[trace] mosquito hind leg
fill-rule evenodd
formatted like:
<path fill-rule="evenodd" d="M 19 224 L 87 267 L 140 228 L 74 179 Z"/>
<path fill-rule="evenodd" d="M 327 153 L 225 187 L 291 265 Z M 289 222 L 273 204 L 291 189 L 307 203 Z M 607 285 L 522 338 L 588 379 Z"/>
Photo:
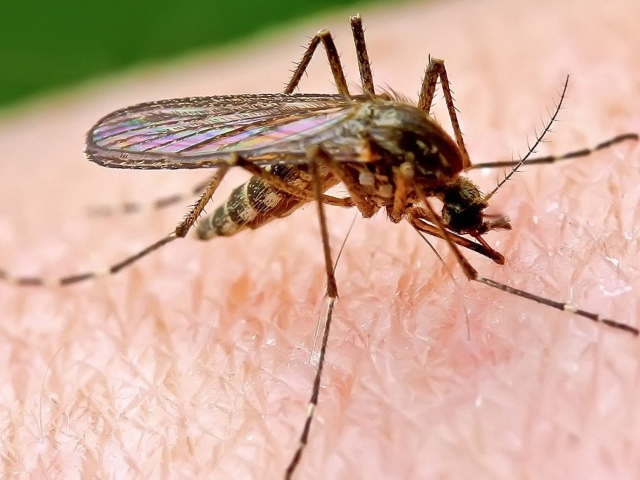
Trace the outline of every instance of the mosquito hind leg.
<path fill-rule="evenodd" d="M 430 58 L 429 63 L 424 76 L 417 106 L 429 115 L 434 96 L 437 80 L 440 79 L 441 88 L 442 88 L 448 112 L 454 132 L 456 142 L 462 154 L 463 160 L 463 169 L 471 168 L 471 164 L 460 127 L 446 70 L 443 60 L 439 59 Z"/>
<path fill-rule="evenodd" d="M 350 17 L 350 23 L 354 40 L 360 76 L 362 85 L 363 93 L 370 95 L 375 95 L 373 79 L 369 58 L 364 35 L 364 31 L 360 14 Z"/>
<path fill-rule="evenodd" d="M 315 51 L 320 43 L 323 43 L 334 80 L 339 93 L 343 96 L 350 97 L 350 95 L 340 58 L 331 34 L 328 30 L 323 29 L 314 36 L 308 46 L 302 58 L 294 71 L 292 76 L 283 93 L 290 94 L 296 89 L 312 58 Z"/>
<path fill-rule="evenodd" d="M 175 228 L 170 234 L 139 252 L 111 266 L 105 274 L 114 274 L 127 267 L 154 251 L 178 238 L 184 238 L 195 223 L 230 168 L 232 165 L 222 165 L 218 170 L 206 188 L 204 192 L 185 217 Z M 61 279 L 60 284 L 65 285 L 93 278 L 94 274 L 82 274 Z"/>
<path fill-rule="evenodd" d="M 227 164 L 219 167 L 216 173 L 197 202 L 192 207 L 186 216 L 175 228 L 172 232 L 164 237 L 135 254 L 119 262 L 112 265 L 105 270 L 88 272 L 61 277 L 53 280 L 40 277 L 22 276 L 14 276 L 3 270 L 0 270 L 0 280 L 24 286 L 64 286 L 73 284 L 103 276 L 112 275 L 127 267 L 156 250 L 177 239 L 184 237 L 195 223 L 231 166 Z"/>
<path fill-rule="evenodd" d="M 109 217 L 117 215 L 126 215 L 141 212 L 145 210 L 160 210 L 177 204 L 185 201 L 189 198 L 196 196 L 201 195 L 214 178 L 212 177 L 197 184 L 188 191 L 157 198 L 150 202 L 141 203 L 135 202 L 126 202 L 116 206 L 104 205 L 89 206 L 88 213 L 91 216 L 104 217 Z"/>
<path fill-rule="evenodd" d="M 292 76 L 284 91 L 285 94 L 291 94 L 297 87 L 311 60 L 319 44 L 322 43 L 326 52 L 329 64 L 338 92 L 345 97 L 350 97 L 345 75 L 340 59 L 340 57 L 331 34 L 328 30 L 323 29 L 314 36 L 308 46 L 301 60 L 294 71 Z M 367 50 L 364 35 L 361 18 L 358 15 L 350 18 L 350 22 L 353 34 L 362 86 L 364 93 L 374 95 L 373 79 Z"/>

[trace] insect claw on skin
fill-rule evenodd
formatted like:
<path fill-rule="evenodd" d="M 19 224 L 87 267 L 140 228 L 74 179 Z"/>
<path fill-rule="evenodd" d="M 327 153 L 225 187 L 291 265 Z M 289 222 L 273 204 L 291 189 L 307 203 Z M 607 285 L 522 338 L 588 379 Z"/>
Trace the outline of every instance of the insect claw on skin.
<path fill-rule="evenodd" d="M 201 196 L 173 231 L 148 247 L 100 272 L 88 272 L 63 277 L 50 283 L 39 277 L 15 277 L 0 269 L 0 279 L 23 286 L 69 285 L 101 276 L 114 274 L 190 231 L 229 170 L 236 167 L 250 171 L 253 175 L 247 182 L 235 188 L 224 203 L 197 223 L 197 237 L 204 240 L 222 236 L 233 236 L 245 230 L 255 229 L 287 216 L 303 205 L 316 200 L 327 283 L 327 305 L 318 364 L 302 432 L 284 478 L 293 477 L 307 444 L 319 394 L 332 317 L 338 295 L 325 214 L 325 204 L 354 207 L 367 219 L 384 208 L 393 223 L 405 220 L 418 231 L 444 240 L 468 279 L 637 336 L 637 328 L 588 312 L 569 304 L 548 299 L 481 276 L 462 253 L 464 247 L 503 265 L 505 256 L 493 249 L 483 237 L 487 232 L 512 228 L 506 215 L 493 220 L 485 211 L 491 199 L 522 165 L 547 164 L 588 155 L 622 142 L 639 140 L 637 133 L 620 134 L 593 147 L 557 156 L 529 158 L 556 119 L 566 93 L 568 77 L 556 109 L 526 156 L 519 161 L 472 164 L 465 146 L 444 62 L 430 57 L 416 106 L 399 95 L 376 94 L 360 16 L 350 18 L 363 94 L 351 96 L 331 32 L 322 29 L 311 40 L 282 94 L 269 94 L 196 97 L 139 104 L 110 113 L 95 124 L 86 135 L 86 154 L 90 160 L 105 167 L 131 169 L 217 169 L 209 182 L 197 189 Z M 293 94 L 319 45 L 323 46 L 339 94 Z M 463 174 L 474 168 L 513 168 L 491 193 L 485 195 Z M 454 136 L 450 135 L 429 115 L 438 81 L 441 85 Z M 330 197 L 324 192 L 341 183 L 350 195 L 345 199 Z M 442 202 L 441 212 L 436 212 L 430 202 L 434 198 Z"/>

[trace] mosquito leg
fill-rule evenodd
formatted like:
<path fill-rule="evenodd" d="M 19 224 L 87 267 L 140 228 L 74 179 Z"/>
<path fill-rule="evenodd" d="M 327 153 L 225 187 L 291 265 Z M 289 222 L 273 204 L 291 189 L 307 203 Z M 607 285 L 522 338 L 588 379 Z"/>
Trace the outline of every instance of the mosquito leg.
<path fill-rule="evenodd" d="M 323 203 L 327 205 L 340 207 L 345 208 L 350 208 L 356 205 L 350 197 L 343 198 L 335 197 L 329 195 L 323 194 L 322 199 Z"/>
<path fill-rule="evenodd" d="M 471 165 L 468 153 L 465 146 L 454 103 L 447 74 L 443 60 L 430 58 L 429 64 L 425 73 L 417 106 L 429 115 L 434 96 L 436 84 L 439 77 L 442 89 L 455 136 L 456 142 L 462 154 L 464 169 L 468 169 Z"/>
<path fill-rule="evenodd" d="M 362 85 L 363 93 L 369 95 L 375 95 L 375 92 L 372 73 L 367 49 L 365 40 L 364 31 L 360 14 L 350 17 L 350 23 L 354 40 L 360 76 Z"/>
<path fill-rule="evenodd" d="M 331 172 L 338 177 L 343 184 L 349 194 L 349 198 L 352 203 L 360 212 L 364 218 L 371 218 L 378 210 L 378 206 L 364 195 L 362 192 L 362 187 L 358 180 L 353 177 L 351 173 L 346 170 L 343 165 L 337 162 L 333 161 L 333 159 L 327 160 L 318 160 L 327 166 Z"/>
<path fill-rule="evenodd" d="M 291 94 L 298 85 L 309 64 L 318 45 L 322 43 L 325 49 L 334 80 L 339 93 L 343 96 L 350 97 L 350 95 L 340 58 L 331 34 L 328 30 L 323 29 L 314 36 L 308 46 L 301 60 L 294 71 L 292 76 L 284 91 L 285 94 Z"/>
<path fill-rule="evenodd" d="M 272 186 L 280 190 L 300 199 L 309 200 L 316 199 L 315 195 L 309 195 L 308 191 L 303 190 L 288 182 L 279 176 L 274 174 L 267 168 L 261 167 L 239 156 L 234 159 L 234 164 L 244 169 L 253 175 L 259 177 Z M 323 203 L 334 206 L 346 207 L 350 207 L 354 206 L 354 202 L 349 198 L 339 198 L 322 193 L 321 198 Z"/>
<path fill-rule="evenodd" d="M 40 277 L 14 276 L 0 269 L 0 280 L 24 286 L 65 286 L 100 277 L 114 274 L 134 263 L 152 252 L 177 239 L 185 236 L 196 221 L 228 171 L 231 165 L 221 165 L 200 198 L 193 206 L 183 221 L 179 223 L 171 233 L 137 253 L 109 267 L 103 271 L 95 271 L 72 275 L 52 280 Z"/>
<path fill-rule="evenodd" d="M 158 198 L 149 203 L 138 203 L 130 202 L 124 203 L 118 206 L 101 205 L 89 207 L 88 211 L 89 215 L 93 216 L 108 217 L 123 214 L 128 214 L 137 213 L 146 210 L 159 210 L 182 202 L 194 196 L 201 195 L 214 178 L 209 179 L 196 185 L 187 192 L 180 193 Z"/>
<path fill-rule="evenodd" d="M 504 265 L 505 259 L 503 255 L 487 246 L 473 241 L 447 230 L 448 235 L 452 241 L 461 247 L 471 250 L 484 256 L 492 260 L 497 264 Z M 413 207 L 407 213 L 407 221 L 417 230 L 444 240 L 444 236 L 437 226 L 427 222 L 426 218 L 428 215 L 423 208 Z"/>
<path fill-rule="evenodd" d="M 328 155 L 323 155 L 318 157 L 317 161 L 330 170 L 342 183 L 347 190 L 353 204 L 360 212 L 364 218 L 371 218 L 379 209 L 378 205 L 363 192 L 363 187 L 367 186 L 360 182 L 364 179 L 355 177 L 352 171 L 346 169 L 344 164 L 336 161 Z M 367 157 L 373 155 L 373 151 L 374 145 L 367 139 L 362 156 Z M 365 164 L 370 158 L 362 158 Z M 372 175 L 371 181 L 376 181 Z"/>
<path fill-rule="evenodd" d="M 321 378 L 324 365 L 331 322 L 335 303 L 338 297 L 338 292 L 331 253 L 326 219 L 323 202 L 321 200 L 323 186 L 319 172 L 321 163 L 327 163 L 329 156 L 316 146 L 308 151 L 312 175 L 314 180 L 313 185 L 318 212 L 327 280 L 327 306 L 325 316 L 325 325 L 316 373 L 307 410 L 307 415 L 297 448 L 285 472 L 285 479 L 290 480 L 295 472 L 308 441 L 309 433 L 320 391 Z"/>
<path fill-rule="evenodd" d="M 571 304 L 556 301 L 521 290 L 509 286 L 484 277 L 479 275 L 477 271 L 468 261 L 464 256 L 452 238 L 451 234 L 447 231 L 439 217 L 430 204 L 422 191 L 418 188 L 418 193 L 423 204 L 429 216 L 429 220 L 437 227 L 441 234 L 443 239 L 447 242 L 468 280 L 478 282 L 496 289 L 522 297 L 558 310 L 574 314 L 616 329 L 621 330 L 636 336 L 640 335 L 640 330 L 629 325 L 613 320 L 601 317 L 599 314 L 583 310 Z"/>
<path fill-rule="evenodd" d="M 635 133 L 628 133 L 619 135 L 600 143 L 593 147 L 574 151 L 556 156 L 549 156 L 527 159 L 524 165 L 552 164 L 556 162 L 589 156 L 594 153 L 601 150 L 607 149 L 617 144 L 627 141 L 639 141 L 639 135 Z M 491 162 L 471 165 L 468 169 L 492 168 L 507 167 L 516 167 L 521 161 L 498 161 L 496 162 Z"/>
<path fill-rule="evenodd" d="M 292 76 L 284 91 L 285 95 L 293 92 L 298 85 L 309 64 L 318 45 L 322 43 L 325 49 L 334 80 L 339 93 L 346 97 L 350 96 L 343 68 L 341 64 L 340 57 L 330 32 L 323 29 L 314 36 L 308 46 L 301 60 L 294 71 Z M 362 21 L 359 14 L 350 18 L 350 22 L 354 39 L 362 87 L 364 93 L 374 95 L 375 93 L 369 58 L 366 46 Z"/>
<path fill-rule="evenodd" d="M 395 186 L 394 198 L 393 205 L 387 207 L 387 212 L 391 221 L 398 224 L 402 219 L 407 209 L 407 206 L 409 191 L 414 179 L 414 165 L 410 162 L 405 162 L 398 167 L 394 167 L 393 172 L 393 178 Z"/>

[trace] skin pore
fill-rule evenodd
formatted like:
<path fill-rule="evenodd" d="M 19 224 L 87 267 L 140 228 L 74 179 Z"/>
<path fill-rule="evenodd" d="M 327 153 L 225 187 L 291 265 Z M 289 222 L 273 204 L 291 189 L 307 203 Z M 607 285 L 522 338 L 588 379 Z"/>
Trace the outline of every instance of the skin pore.
<path fill-rule="evenodd" d="M 230 239 L 177 241 L 120 274 L 73 287 L 29 289 L 0 283 L 3 439 L 2 476 L 16 471 L 37 477 L 81 477 L 280 478 L 297 444 L 316 366 L 308 362 L 325 283 L 315 209 L 312 204 L 288 218 Z M 316 420 L 297 478 L 631 478 L 636 476 L 640 446 L 638 341 L 632 337 L 465 280 L 443 242 L 432 241 L 454 276 L 456 283 L 408 224 L 393 225 L 380 215 L 356 222 L 336 271 L 339 292 Z M 445 60 L 471 162 L 495 161 L 522 154 L 547 119 L 567 74 L 571 74 L 567 99 L 541 155 L 588 147 L 617 134 L 640 130 L 638 5 L 630 0 L 611 3 L 489 0 L 371 8 L 362 12 L 376 86 L 393 88 L 415 100 L 428 54 Z M 311 19 L 276 37 L 92 85 L 80 92 L 36 102 L 4 117 L 0 126 L 0 267 L 17 274 L 54 276 L 104 268 L 167 234 L 182 217 L 189 202 L 159 211 L 98 219 L 85 215 L 89 206 L 146 200 L 182 191 L 210 176 L 210 171 L 153 172 L 100 169 L 83 158 L 84 132 L 105 113 L 141 101 L 184 96 L 281 91 L 308 38 L 323 26 L 332 30 L 353 92 L 358 76 L 346 11 L 324 18 Z M 467 258 L 484 276 L 638 326 L 638 258 L 639 148 L 626 144 L 590 157 L 558 165 L 523 168 L 492 200 L 490 212 L 509 215 L 514 230 L 487 234 L 487 241 L 508 258 L 503 268 L 470 252 Z M 301 85 L 302 92 L 333 92 L 325 56 L 319 51 Z M 355 212 L 327 207 L 333 252 L 337 252 Z M 469 175 L 488 192 L 504 173 L 478 170 Z M 214 198 L 216 205 L 245 175 L 236 171 Z M 436 96 L 436 117 L 449 129 L 441 94 Z"/>

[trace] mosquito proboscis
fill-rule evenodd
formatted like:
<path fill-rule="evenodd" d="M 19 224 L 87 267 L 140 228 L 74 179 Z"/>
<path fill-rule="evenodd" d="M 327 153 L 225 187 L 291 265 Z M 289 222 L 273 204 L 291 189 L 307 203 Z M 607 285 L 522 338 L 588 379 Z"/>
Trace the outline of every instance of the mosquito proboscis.
<path fill-rule="evenodd" d="M 283 93 L 275 94 L 196 97 L 145 103 L 118 110 L 100 119 L 87 133 L 86 154 L 90 160 L 105 167 L 131 169 L 216 169 L 211 179 L 195 188 L 202 195 L 172 232 L 136 254 L 99 271 L 68 275 L 52 281 L 39 277 L 19 277 L 0 269 L 0 279 L 24 286 L 69 285 L 101 276 L 114 274 L 163 246 L 187 235 L 195 224 L 198 239 L 206 240 L 219 236 L 231 236 L 247 229 L 256 229 L 273 220 L 283 218 L 304 204 L 316 201 L 327 282 L 327 303 L 317 369 L 299 444 L 284 474 L 287 479 L 294 475 L 307 444 L 320 389 L 332 318 L 338 294 L 324 205 L 356 208 L 366 219 L 384 209 L 392 223 L 408 222 L 416 231 L 445 240 L 467 279 L 582 317 L 635 336 L 640 333 L 637 328 L 563 302 L 556 301 L 494 281 L 479 274 L 462 252 L 464 247 L 503 265 L 505 258 L 484 240 L 485 233 L 512 228 L 507 217 L 493 217 L 485 213 L 489 201 L 522 165 L 546 164 L 584 156 L 626 141 L 638 141 L 637 133 L 620 134 L 589 149 L 582 149 L 559 156 L 530 158 L 558 115 L 568 84 L 568 77 L 556 109 L 525 157 L 518 161 L 472 164 L 465 146 L 443 60 L 430 59 L 416 105 L 392 93 L 376 93 L 360 16 L 350 18 L 363 94 L 351 95 L 331 33 L 322 29 L 312 39 Z M 317 48 L 324 46 L 338 94 L 302 94 L 294 93 Z M 254 175 L 233 191 L 227 200 L 211 214 L 198 221 L 227 172 L 236 166 Z M 487 195 L 462 173 L 477 168 L 511 167 L 510 173 Z M 439 80 L 454 134 L 450 136 L 429 114 Z M 349 192 L 345 198 L 326 193 L 340 183 Z M 154 202 L 159 207 L 175 202 L 174 196 Z M 435 198 L 443 204 L 438 212 L 430 201 Z"/>

